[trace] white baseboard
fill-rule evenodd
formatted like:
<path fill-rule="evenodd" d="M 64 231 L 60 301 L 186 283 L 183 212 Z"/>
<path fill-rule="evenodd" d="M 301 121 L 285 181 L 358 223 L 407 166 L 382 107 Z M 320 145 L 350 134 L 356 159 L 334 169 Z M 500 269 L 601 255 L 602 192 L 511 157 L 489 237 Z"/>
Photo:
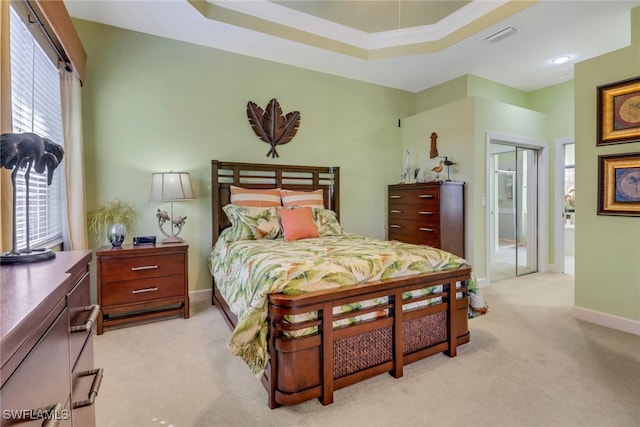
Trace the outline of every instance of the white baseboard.
<path fill-rule="evenodd" d="M 212 290 L 210 289 L 204 289 L 202 290 L 190 291 L 189 294 L 190 303 L 205 301 L 211 302 L 212 296 Z"/>
<path fill-rule="evenodd" d="M 588 309 L 581 307 L 574 306 L 572 309 L 572 313 L 575 318 L 581 320 L 618 330 L 636 335 L 640 335 L 640 321 L 638 321 L 609 314 Z"/>

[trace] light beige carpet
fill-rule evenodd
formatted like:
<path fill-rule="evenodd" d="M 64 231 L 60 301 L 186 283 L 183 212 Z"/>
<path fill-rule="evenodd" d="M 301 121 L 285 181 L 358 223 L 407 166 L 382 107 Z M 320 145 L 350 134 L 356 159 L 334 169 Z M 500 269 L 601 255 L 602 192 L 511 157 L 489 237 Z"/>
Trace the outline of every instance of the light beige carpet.
<path fill-rule="evenodd" d="M 536 274 L 494 283 L 483 290 L 490 306 L 490 314 L 470 320 L 471 342 L 459 348 L 457 358 L 439 355 L 405 366 L 403 378 L 396 379 L 384 374 L 335 392 L 333 404 L 323 407 L 316 399 L 291 407 L 268 409 L 265 390 L 240 359 L 230 354 L 224 345 L 230 333 L 217 308 L 206 303 L 193 304 L 191 319 L 173 319 L 109 331 L 95 338 L 95 365 L 106 370 L 96 407 L 97 427 L 150 426 L 508 426 L 638 426 L 640 418 L 640 337 L 576 320 L 571 315 L 573 300 L 573 276 L 558 274 Z"/>

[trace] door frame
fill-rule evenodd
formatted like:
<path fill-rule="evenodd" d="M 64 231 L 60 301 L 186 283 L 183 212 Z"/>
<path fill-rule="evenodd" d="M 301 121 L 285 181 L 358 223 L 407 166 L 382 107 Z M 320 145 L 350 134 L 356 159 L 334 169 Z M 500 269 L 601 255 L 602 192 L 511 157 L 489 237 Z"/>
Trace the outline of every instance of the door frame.
<path fill-rule="evenodd" d="M 548 254 L 549 236 L 549 152 L 549 142 L 547 141 L 494 132 L 487 132 L 485 136 L 485 202 L 485 269 L 488 283 L 491 283 L 490 261 L 493 230 L 493 217 L 491 213 L 492 204 L 491 200 L 492 180 L 492 165 L 490 145 L 492 142 L 538 150 L 538 207 L 538 239 L 537 250 L 538 272 L 545 272 L 549 270 Z"/>
<path fill-rule="evenodd" d="M 564 225 L 565 221 L 563 208 L 564 204 L 564 189 L 565 149 L 565 145 L 571 144 L 575 144 L 575 137 L 562 137 L 555 140 L 555 159 L 554 200 L 554 211 L 553 215 L 554 235 L 554 239 L 555 243 L 554 248 L 554 259 L 553 272 L 564 273 L 564 251 L 565 247 L 564 230 Z M 562 211 L 559 216 L 558 211 Z"/>

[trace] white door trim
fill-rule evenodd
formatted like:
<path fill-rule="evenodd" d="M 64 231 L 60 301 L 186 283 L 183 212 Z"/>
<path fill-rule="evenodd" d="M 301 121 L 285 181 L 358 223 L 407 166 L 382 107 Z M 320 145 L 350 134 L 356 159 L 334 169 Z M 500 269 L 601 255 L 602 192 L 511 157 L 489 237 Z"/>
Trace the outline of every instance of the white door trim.
<path fill-rule="evenodd" d="M 491 204 L 488 196 L 491 195 L 491 156 L 490 143 L 495 142 L 504 143 L 539 150 L 538 165 L 538 243 L 537 247 L 538 253 L 538 272 L 545 272 L 549 270 L 548 254 L 549 228 L 549 142 L 547 141 L 492 132 L 486 132 L 485 145 L 486 166 L 485 193 L 487 197 L 485 205 L 485 268 L 487 279 L 490 285 L 490 262 L 492 238 L 492 225 Z"/>

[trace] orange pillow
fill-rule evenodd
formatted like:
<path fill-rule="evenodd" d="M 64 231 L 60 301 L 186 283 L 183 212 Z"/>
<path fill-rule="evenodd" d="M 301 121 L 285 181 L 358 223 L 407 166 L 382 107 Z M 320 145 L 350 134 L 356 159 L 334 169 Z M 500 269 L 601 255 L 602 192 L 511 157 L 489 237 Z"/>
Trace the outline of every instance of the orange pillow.
<path fill-rule="evenodd" d="M 313 219 L 312 211 L 312 207 L 301 207 L 294 209 L 280 209 L 280 214 L 285 242 L 286 241 L 290 241 L 308 238 L 315 238 L 319 237 L 319 234 Z"/>
<path fill-rule="evenodd" d="M 231 193 L 230 201 L 234 205 L 253 207 L 274 207 L 281 206 L 280 189 L 247 189 L 231 185 L 230 187 Z"/>
<path fill-rule="evenodd" d="M 324 208 L 323 195 L 323 190 L 321 189 L 310 191 L 298 191 L 281 189 L 280 193 L 284 207 L 299 206 L 308 206 Z"/>

